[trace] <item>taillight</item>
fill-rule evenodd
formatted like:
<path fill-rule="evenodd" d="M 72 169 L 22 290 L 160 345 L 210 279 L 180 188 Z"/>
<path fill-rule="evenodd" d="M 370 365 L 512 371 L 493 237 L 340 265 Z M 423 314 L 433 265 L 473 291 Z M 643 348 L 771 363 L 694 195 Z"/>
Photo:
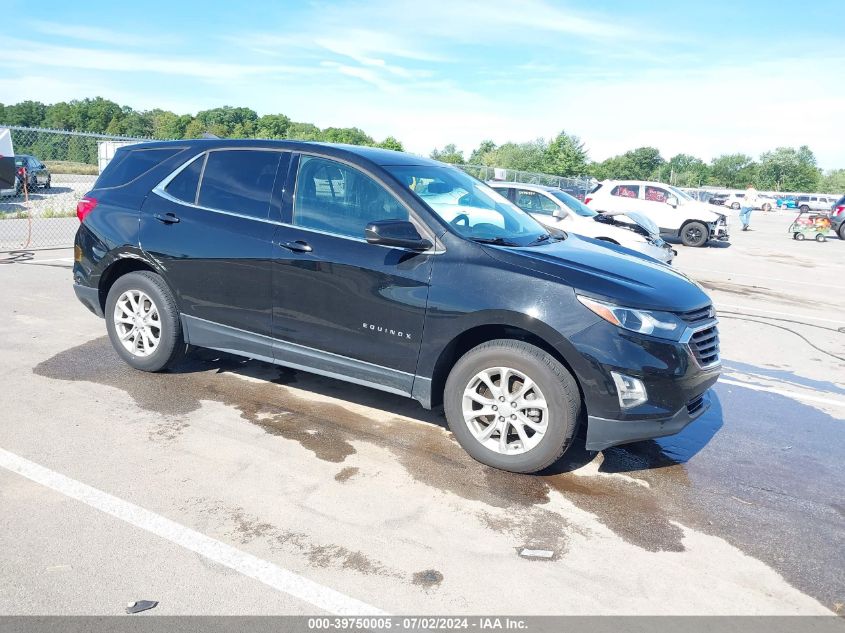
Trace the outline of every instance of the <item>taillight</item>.
<path fill-rule="evenodd" d="M 592 199 L 591 197 L 585 197 L 584 200 L 584 204 L 589 204 Z"/>
<path fill-rule="evenodd" d="M 24 176 L 25 170 L 23 167 L 19 167 L 17 170 L 17 174 L 22 177 Z"/>
<path fill-rule="evenodd" d="M 89 198 L 88 197 L 80 199 L 77 205 L 76 214 L 81 223 L 87 215 L 97 206 L 98 201 L 94 198 Z"/>

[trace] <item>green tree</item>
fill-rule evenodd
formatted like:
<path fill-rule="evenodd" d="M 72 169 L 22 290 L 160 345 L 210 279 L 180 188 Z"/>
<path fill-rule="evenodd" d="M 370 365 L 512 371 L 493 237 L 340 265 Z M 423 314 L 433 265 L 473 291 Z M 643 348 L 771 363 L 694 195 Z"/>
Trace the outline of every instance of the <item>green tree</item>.
<path fill-rule="evenodd" d="M 291 122 L 287 130 L 286 138 L 295 140 L 312 141 L 317 141 L 322 140 L 321 130 L 316 126 L 309 123 L 295 122 Z"/>
<path fill-rule="evenodd" d="M 540 138 L 533 141 L 520 143 L 508 142 L 485 154 L 482 158 L 482 163 L 487 166 L 523 171 L 536 172 L 542 172 L 546 166 L 546 153 L 548 146 L 544 139 Z"/>
<path fill-rule="evenodd" d="M 40 102 L 32 101 L 24 101 L 17 104 L 6 106 L 5 111 L 4 122 L 10 125 L 33 127 L 39 127 L 43 125 L 46 113 L 46 106 Z"/>
<path fill-rule="evenodd" d="M 835 170 L 830 170 L 821 178 L 818 190 L 825 193 L 845 194 L 845 169 L 837 169 Z"/>
<path fill-rule="evenodd" d="M 577 136 L 568 134 L 562 130 L 549 144 L 545 149 L 543 163 L 543 172 L 560 176 L 570 176 L 583 175 L 586 171 L 588 160 L 584 144 Z"/>
<path fill-rule="evenodd" d="M 322 139 L 327 142 L 371 146 L 375 144 L 374 139 L 357 127 L 345 128 L 328 127 L 322 131 L 321 135 Z"/>
<path fill-rule="evenodd" d="M 178 115 L 172 112 L 156 109 L 149 113 L 152 124 L 152 136 L 157 139 L 180 139 L 185 138 L 186 128 L 193 118 L 189 115 Z"/>
<path fill-rule="evenodd" d="M 709 175 L 709 169 L 705 162 L 701 159 L 688 154 L 681 153 L 674 156 L 667 161 L 660 169 L 660 173 L 659 180 L 675 185 L 683 187 L 697 187 L 706 183 Z"/>
<path fill-rule="evenodd" d="M 286 138 L 291 124 L 290 118 L 282 114 L 272 114 L 263 116 L 258 119 L 256 130 L 256 135 L 260 138 L 282 139 Z"/>
<path fill-rule="evenodd" d="M 195 118 L 200 124 L 204 128 L 200 134 L 207 131 L 222 137 L 252 137 L 255 133 L 255 127 L 258 120 L 258 115 L 254 110 L 243 107 L 225 106 L 198 112 Z"/>
<path fill-rule="evenodd" d="M 757 172 L 758 166 L 749 155 L 739 154 L 726 154 L 715 158 L 711 161 L 709 183 L 715 185 L 731 188 L 744 188 L 748 183 L 757 183 Z"/>
<path fill-rule="evenodd" d="M 402 143 L 392 136 L 387 136 L 382 142 L 378 143 L 377 147 L 401 152 L 405 150 Z"/>
<path fill-rule="evenodd" d="M 759 176 L 759 187 L 780 191 L 814 191 L 818 188 L 821 177 L 821 173 L 817 166 L 814 154 L 807 146 L 801 146 L 798 150 L 786 147 L 780 147 L 760 155 Z"/>
<path fill-rule="evenodd" d="M 477 149 L 472 151 L 468 161 L 469 164 L 478 165 L 487 164 L 484 162 L 485 156 L 495 151 L 497 147 L 495 143 L 491 140 L 483 140 Z"/>
<path fill-rule="evenodd" d="M 658 149 L 651 147 L 641 147 L 607 159 L 600 163 L 591 163 L 589 167 L 590 174 L 600 180 L 606 179 L 649 180 L 660 179 L 661 171 L 665 164 L 665 160 L 661 156 Z"/>
<path fill-rule="evenodd" d="M 435 160 L 446 163 L 455 164 L 464 164 L 465 162 L 463 151 L 458 150 L 454 144 L 448 144 L 441 150 L 436 148 L 431 152 L 430 157 Z"/>

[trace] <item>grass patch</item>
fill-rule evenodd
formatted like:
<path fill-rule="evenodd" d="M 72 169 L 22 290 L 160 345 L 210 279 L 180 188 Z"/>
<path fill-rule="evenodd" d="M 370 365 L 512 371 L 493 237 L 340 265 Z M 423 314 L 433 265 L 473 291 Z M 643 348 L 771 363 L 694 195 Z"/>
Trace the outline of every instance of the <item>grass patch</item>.
<path fill-rule="evenodd" d="M 52 174 L 94 175 L 98 175 L 99 171 L 98 166 L 79 162 L 67 161 L 43 161 Z"/>
<path fill-rule="evenodd" d="M 51 218 L 55 218 L 76 217 L 76 210 L 69 210 L 59 211 L 51 209 L 47 209 L 41 214 L 36 217 L 48 219 Z"/>

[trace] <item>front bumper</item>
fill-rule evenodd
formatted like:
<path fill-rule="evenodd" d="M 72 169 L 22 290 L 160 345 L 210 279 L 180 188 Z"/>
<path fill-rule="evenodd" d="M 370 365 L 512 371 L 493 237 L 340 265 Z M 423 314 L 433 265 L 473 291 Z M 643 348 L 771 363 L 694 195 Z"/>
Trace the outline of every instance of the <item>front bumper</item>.
<path fill-rule="evenodd" d="M 721 241 L 729 241 L 729 231 L 728 226 L 726 221 L 720 221 L 711 227 L 711 239 L 715 239 Z"/>
<path fill-rule="evenodd" d="M 598 451 L 614 446 L 624 444 L 676 434 L 704 413 L 710 406 L 709 391 L 693 399 L 676 413 L 670 417 L 654 419 L 626 420 L 616 420 L 589 415 L 586 442 L 585 446 L 587 450 Z"/>

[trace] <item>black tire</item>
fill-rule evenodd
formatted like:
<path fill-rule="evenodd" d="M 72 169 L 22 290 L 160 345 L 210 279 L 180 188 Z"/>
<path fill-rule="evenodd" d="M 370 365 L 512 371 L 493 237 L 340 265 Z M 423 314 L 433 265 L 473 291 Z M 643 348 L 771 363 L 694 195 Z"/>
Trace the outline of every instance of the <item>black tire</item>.
<path fill-rule="evenodd" d="M 705 245 L 709 238 L 709 228 L 702 222 L 693 221 L 686 224 L 682 227 L 680 236 L 683 244 L 689 247 L 701 247 Z"/>
<path fill-rule="evenodd" d="M 799 241 L 801 241 L 805 240 L 805 235 L 802 233 L 796 233 L 794 236 L 795 239 Z"/>
<path fill-rule="evenodd" d="M 44 189 L 48 189 L 48 191 L 51 187 L 51 176 L 48 176 L 48 177 L 44 186 Z"/>
<path fill-rule="evenodd" d="M 503 470 L 520 473 L 533 473 L 544 469 L 557 461 L 570 446 L 577 430 L 581 407 L 581 398 L 575 379 L 559 361 L 544 351 L 523 341 L 499 339 L 480 344 L 463 355 L 453 367 L 446 382 L 444 394 L 444 408 L 449 427 L 459 443 L 473 458 L 482 463 Z M 536 383 L 548 403 L 548 425 L 544 435 L 537 445 L 522 454 L 506 455 L 487 448 L 470 431 L 463 417 L 463 392 L 476 375 L 483 370 L 502 366 L 511 368 L 523 373 Z"/>
<path fill-rule="evenodd" d="M 809 210 L 809 206 L 807 205 L 802 205 L 798 208 L 803 212 L 808 212 Z"/>
<path fill-rule="evenodd" d="M 815 238 L 816 241 L 821 243 L 826 241 L 826 236 L 820 233 L 816 235 Z"/>
<path fill-rule="evenodd" d="M 772 209 L 771 205 L 769 203 L 765 203 L 762 207 L 762 210 L 766 212 L 771 211 Z"/>
<path fill-rule="evenodd" d="M 115 350 L 122 359 L 133 368 L 149 372 L 159 372 L 177 363 L 185 353 L 185 346 L 178 310 L 172 293 L 160 275 L 148 271 L 139 271 L 126 274 L 116 280 L 109 291 L 105 307 L 105 318 L 109 337 Z M 123 346 L 119 339 L 114 321 L 115 305 L 120 295 L 129 290 L 140 290 L 150 297 L 158 309 L 161 326 L 158 346 L 151 355 L 143 357 L 134 355 Z"/>
<path fill-rule="evenodd" d="M 735 210 L 739 210 L 740 209 L 740 205 L 738 202 L 734 202 L 731 204 L 731 208 Z"/>
<path fill-rule="evenodd" d="M 845 240 L 845 221 L 843 221 L 838 230 L 838 235 L 840 239 Z"/>

